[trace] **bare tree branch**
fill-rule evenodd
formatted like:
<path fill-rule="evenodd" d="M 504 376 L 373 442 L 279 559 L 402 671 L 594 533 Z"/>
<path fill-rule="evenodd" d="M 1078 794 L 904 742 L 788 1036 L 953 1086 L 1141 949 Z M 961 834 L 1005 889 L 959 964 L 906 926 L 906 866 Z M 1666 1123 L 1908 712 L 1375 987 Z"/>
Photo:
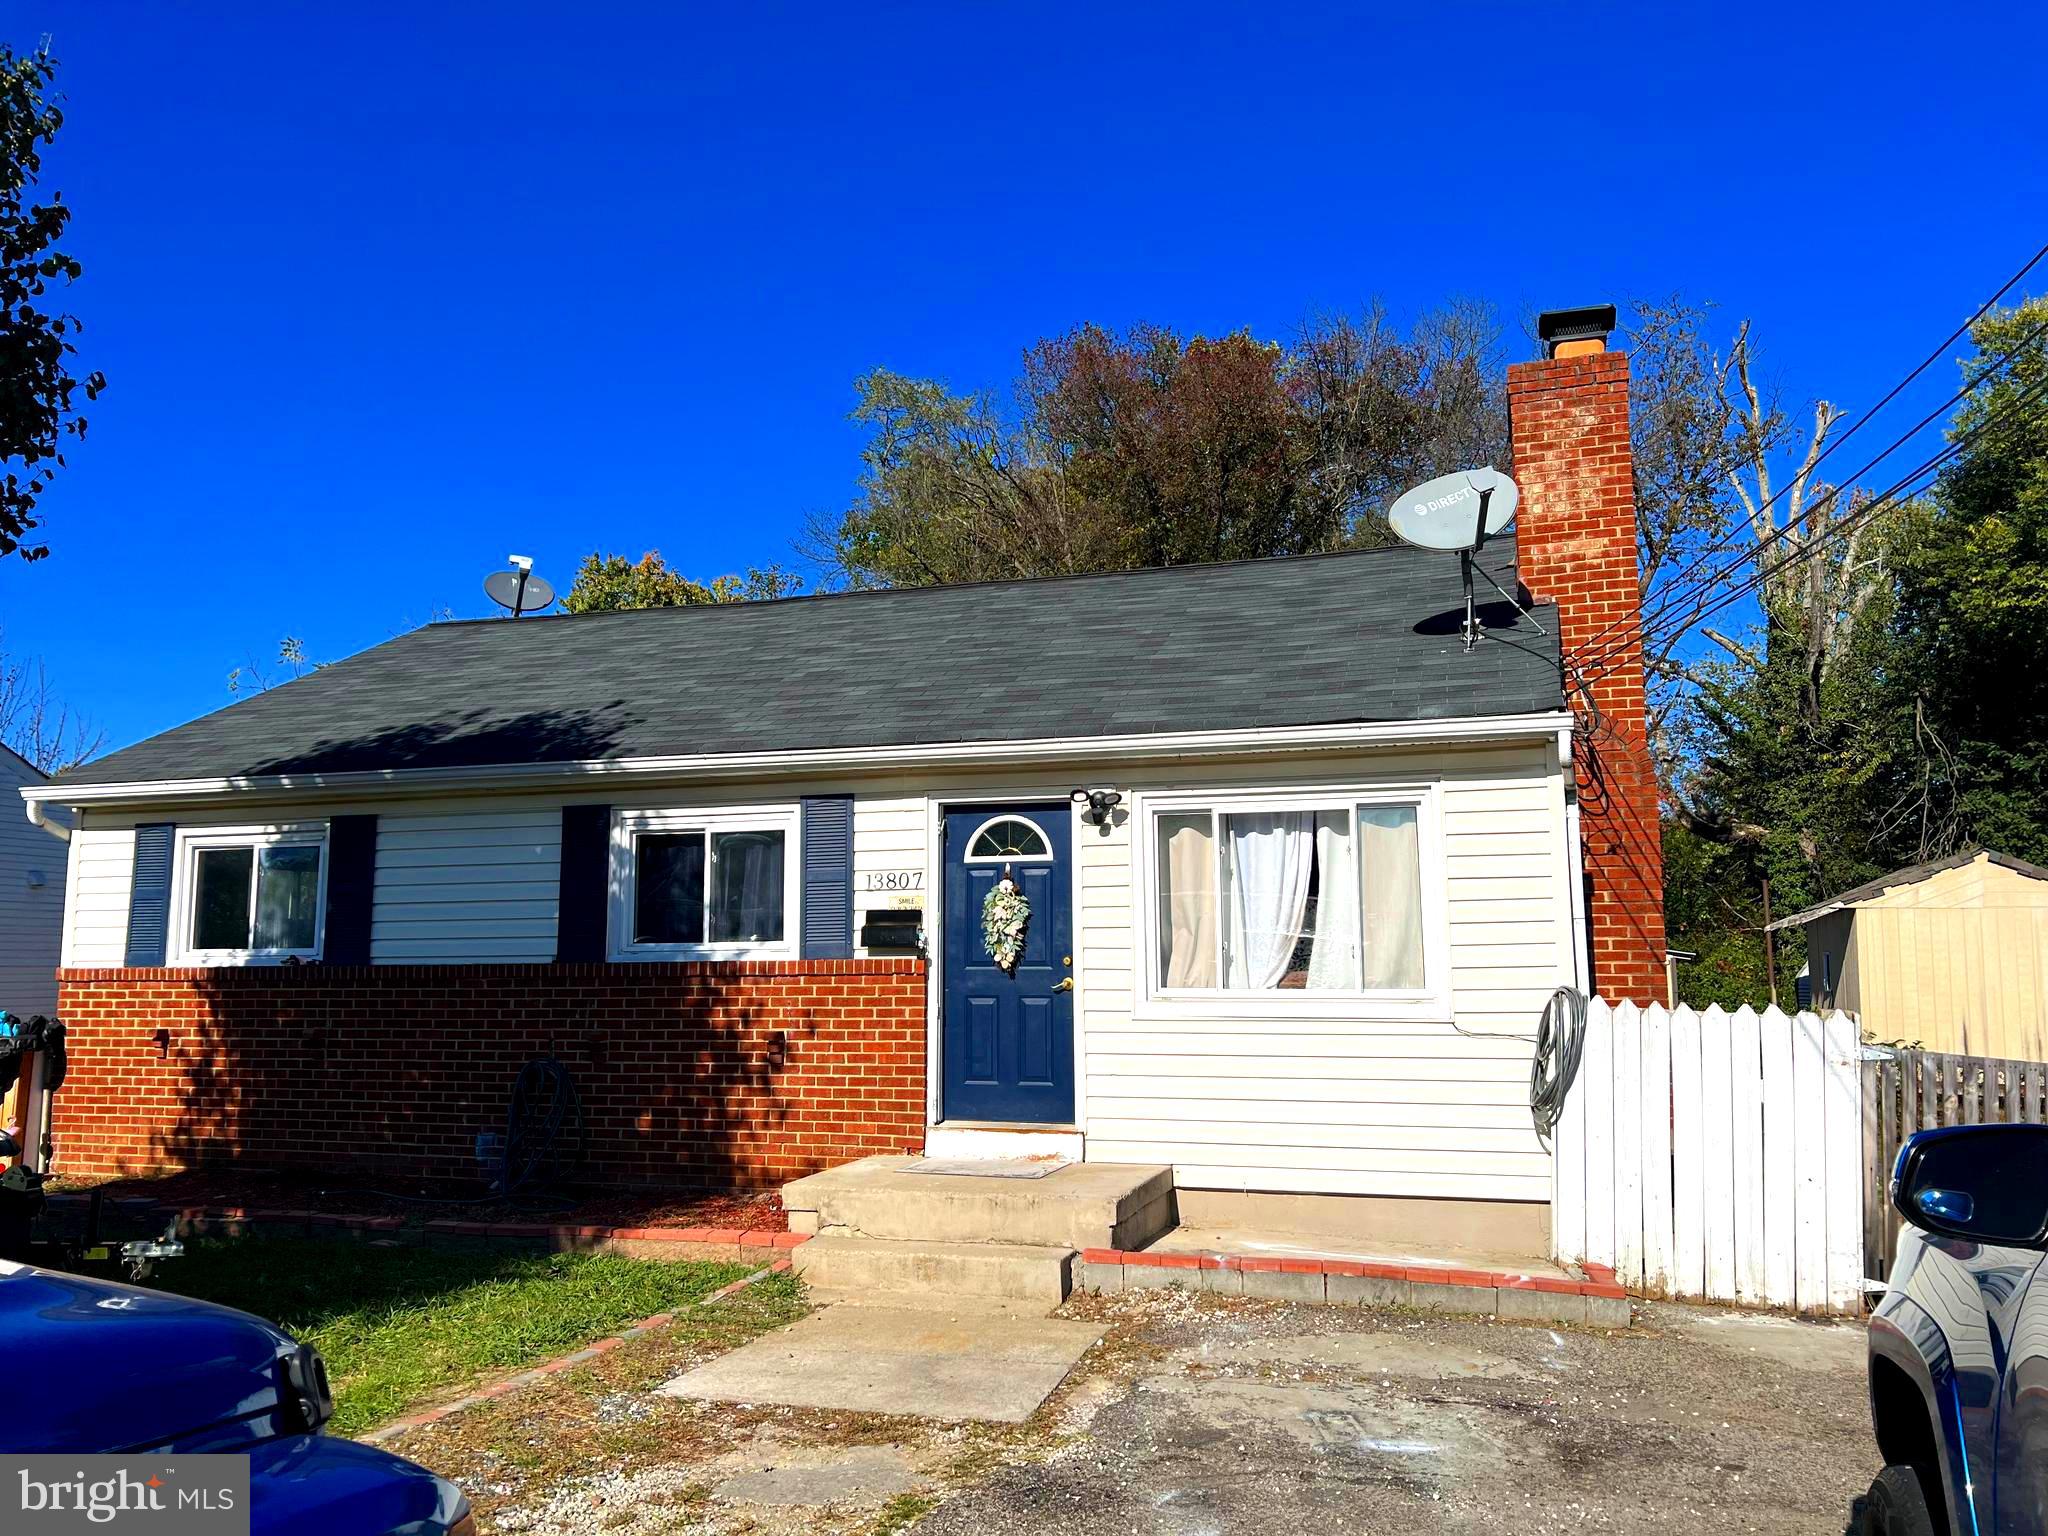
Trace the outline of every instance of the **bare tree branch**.
<path fill-rule="evenodd" d="M 0 741 L 45 773 L 55 775 L 97 756 L 106 746 L 106 731 L 97 721 L 71 707 L 56 694 L 43 659 L 11 656 L 0 648 Z"/>

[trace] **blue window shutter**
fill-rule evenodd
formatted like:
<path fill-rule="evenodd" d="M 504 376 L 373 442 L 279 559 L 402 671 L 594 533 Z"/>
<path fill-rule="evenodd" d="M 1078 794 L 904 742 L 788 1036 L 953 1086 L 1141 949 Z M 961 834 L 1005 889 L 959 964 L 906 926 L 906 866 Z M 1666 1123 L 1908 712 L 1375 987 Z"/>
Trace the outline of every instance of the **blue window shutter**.
<path fill-rule="evenodd" d="M 603 962 L 607 957 L 611 831 L 610 805 L 574 805 L 563 807 L 559 875 L 557 960 L 561 962 Z"/>
<path fill-rule="evenodd" d="M 802 822 L 802 954 L 804 958 L 850 958 L 853 952 L 852 799 L 851 795 L 804 797 L 801 802 Z"/>
<path fill-rule="evenodd" d="M 377 817 L 373 815 L 349 815 L 330 818 L 327 850 L 326 901 L 322 959 L 331 965 L 369 965 L 377 843 Z"/>
<path fill-rule="evenodd" d="M 134 967 L 162 967 L 166 961 L 174 823 L 140 825 L 135 828 L 133 864 L 125 957 L 125 964 Z"/>

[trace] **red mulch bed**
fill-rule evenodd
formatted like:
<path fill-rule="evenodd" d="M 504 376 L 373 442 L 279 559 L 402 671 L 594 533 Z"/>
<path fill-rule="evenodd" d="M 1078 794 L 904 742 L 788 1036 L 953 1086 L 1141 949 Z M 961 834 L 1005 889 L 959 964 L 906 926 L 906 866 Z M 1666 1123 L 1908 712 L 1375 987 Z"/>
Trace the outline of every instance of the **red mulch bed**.
<path fill-rule="evenodd" d="M 149 1199 L 170 1206 L 308 1211 L 356 1215 L 401 1215 L 421 1221 L 443 1219 L 510 1222 L 561 1219 L 575 1224 L 634 1227 L 687 1226 L 783 1231 L 787 1226 L 778 1194 L 734 1191 L 577 1189 L 572 1187 L 510 1199 L 488 1199 L 482 1187 L 408 1186 L 405 1181 L 323 1181 L 303 1173 L 223 1169 L 102 1180 L 60 1179 L 51 1185 L 53 1195 L 103 1189 L 109 1201 Z"/>

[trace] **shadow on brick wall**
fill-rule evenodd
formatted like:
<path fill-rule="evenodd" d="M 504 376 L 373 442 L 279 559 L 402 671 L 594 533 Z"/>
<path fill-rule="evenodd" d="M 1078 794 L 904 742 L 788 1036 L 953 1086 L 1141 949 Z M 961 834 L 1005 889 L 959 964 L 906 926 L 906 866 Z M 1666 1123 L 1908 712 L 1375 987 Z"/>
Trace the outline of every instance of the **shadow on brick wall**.
<path fill-rule="evenodd" d="M 505 1135 L 508 1100 L 521 1067 L 536 1056 L 559 1058 L 574 1079 L 587 1126 L 578 1181 L 645 1187 L 758 1188 L 876 1151 L 899 1151 L 923 1138 L 923 971 L 891 962 L 746 963 L 728 965 L 403 967 L 65 973 L 65 1006 L 76 1047 L 60 1110 L 65 1164 L 75 1173 L 234 1165 L 299 1171 L 406 1192 L 480 1182 L 479 1138 Z"/>

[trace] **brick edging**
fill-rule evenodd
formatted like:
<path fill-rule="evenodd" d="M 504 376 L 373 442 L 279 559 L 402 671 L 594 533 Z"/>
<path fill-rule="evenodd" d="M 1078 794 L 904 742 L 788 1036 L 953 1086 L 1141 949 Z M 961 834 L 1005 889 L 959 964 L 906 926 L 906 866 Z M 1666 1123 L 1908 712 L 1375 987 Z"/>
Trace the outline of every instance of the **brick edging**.
<path fill-rule="evenodd" d="M 543 1381 L 552 1376 L 594 1360 L 631 1341 L 674 1322 L 675 1312 L 652 1315 L 582 1348 L 496 1380 L 464 1396 L 411 1415 L 407 1415 L 354 1438 L 362 1444 L 382 1444 L 410 1430 L 437 1423 L 479 1405 Z M 788 1272 L 792 1266 L 787 1258 L 778 1259 L 690 1304 L 694 1308 L 708 1307 L 774 1274 Z"/>
<path fill-rule="evenodd" d="M 1299 1301 L 1407 1306 L 1532 1321 L 1554 1321 L 1626 1328 L 1631 1319 L 1628 1297 L 1611 1270 L 1586 1265 L 1587 1280 L 1504 1271 L 1346 1260 L 1209 1253 L 1176 1253 L 1087 1248 L 1077 1253 L 1076 1289 L 1113 1290 L 1156 1288 L 1181 1284 L 1197 1289 Z"/>
<path fill-rule="evenodd" d="M 616 1243 L 653 1244 L 761 1251 L 790 1250 L 809 1240 L 807 1234 L 761 1229 L 500 1222 L 477 1222 L 443 1218 L 409 1228 L 403 1215 L 368 1216 L 293 1209 L 188 1206 L 160 1203 L 151 1206 L 145 1219 L 157 1223 L 175 1217 L 180 1235 L 238 1235 L 250 1226 L 316 1228 L 354 1233 L 383 1235 L 417 1232 L 423 1240 L 445 1237 L 548 1241 L 559 1247 L 596 1247 Z M 50 1202 L 68 1209 L 84 1207 L 89 1197 L 80 1193 L 50 1196 Z M 113 1207 L 132 1220 L 139 1216 L 135 1205 L 116 1201 Z"/>

